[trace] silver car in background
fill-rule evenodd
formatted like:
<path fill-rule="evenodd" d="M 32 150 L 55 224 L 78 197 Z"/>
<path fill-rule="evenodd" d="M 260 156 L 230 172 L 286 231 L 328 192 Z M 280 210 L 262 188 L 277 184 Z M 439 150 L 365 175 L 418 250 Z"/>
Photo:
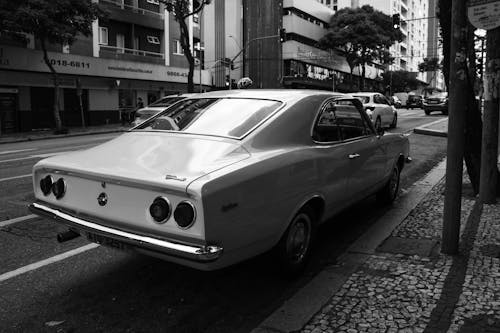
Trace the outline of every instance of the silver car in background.
<path fill-rule="evenodd" d="M 378 131 L 382 128 L 397 128 L 397 123 L 398 115 L 396 109 L 392 105 L 390 101 L 383 95 L 379 93 L 373 92 L 357 92 L 355 93 L 351 93 L 352 96 L 359 99 L 362 103 L 367 114 L 372 121 L 377 131 Z"/>

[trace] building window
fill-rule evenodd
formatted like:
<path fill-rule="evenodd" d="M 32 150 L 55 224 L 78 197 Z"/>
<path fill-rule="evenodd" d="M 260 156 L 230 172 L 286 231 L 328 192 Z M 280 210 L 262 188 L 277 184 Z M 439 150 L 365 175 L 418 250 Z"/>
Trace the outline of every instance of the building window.
<path fill-rule="evenodd" d="M 147 0 L 147 3 L 156 4 L 154 5 L 159 5 L 159 0 Z"/>
<path fill-rule="evenodd" d="M 99 27 L 99 44 L 104 45 L 108 45 L 108 29 L 105 27 Z"/>
<path fill-rule="evenodd" d="M 147 36 L 147 41 L 152 44 L 160 44 L 160 41 L 158 37 L 154 36 Z"/>
<path fill-rule="evenodd" d="M 182 50 L 181 42 L 179 40 L 175 40 L 174 43 L 174 52 L 172 53 L 180 55 L 184 55 L 183 48 Z"/>

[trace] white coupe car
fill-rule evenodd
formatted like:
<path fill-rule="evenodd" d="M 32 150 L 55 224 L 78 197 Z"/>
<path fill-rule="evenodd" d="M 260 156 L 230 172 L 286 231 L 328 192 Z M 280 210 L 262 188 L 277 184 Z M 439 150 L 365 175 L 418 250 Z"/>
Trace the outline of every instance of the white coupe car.
<path fill-rule="evenodd" d="M 372 121 L 376 129 L 378 130 L 381 128 L 396 128 L 397 124 L 398 115 L 396 110 L 391 104 L 389 100 L 383 95 L 379 93 L 373 92 L 358 92 L 350 94 L 354 97 L 359 99 L 363 104 L 365 111 Z"/>

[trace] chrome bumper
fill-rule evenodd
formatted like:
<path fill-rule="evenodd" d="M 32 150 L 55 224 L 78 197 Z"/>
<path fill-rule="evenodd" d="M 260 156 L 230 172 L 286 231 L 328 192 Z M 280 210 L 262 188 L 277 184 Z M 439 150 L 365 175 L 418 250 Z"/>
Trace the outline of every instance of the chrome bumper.
<path fill-rule="evenodd" d="M 113 239 L 138 248 L 144 249 L 162 254 L 199 262 L 208 262 L 216 260 L 223 253 L 223 248 L 211 245 L 200 246 L 196 245 L 188 245 L 171 241 L 136 234 L 108 227 L 82 219 L 56 209 L 37 203 L 32 203 L 28 208 L 35 214 L 53 219 L 72 228 L 96 234 Z"/>

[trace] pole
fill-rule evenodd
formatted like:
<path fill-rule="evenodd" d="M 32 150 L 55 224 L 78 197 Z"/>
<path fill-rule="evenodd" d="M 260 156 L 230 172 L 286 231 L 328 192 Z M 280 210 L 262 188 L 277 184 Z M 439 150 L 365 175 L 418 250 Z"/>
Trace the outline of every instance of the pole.
<path fill-rule="evenodd" d="M 496 202 L 497 185 L 498 141 L 499 108 L 500 78 L 500 50 L 498 46 L 500 42 L 500 28 L 487 31 L 486 54 L 486 70 L 484 76 L 484 94 L 485 106 L 483 116 L 483 128 L 481 162 L 479 200 L 484 203 L 491 204 Z"/>
<path fill-rule="evenodd" d="M 201 94 L 202 90 L 202 71 L 201 62 L 200 60 L 199 69 L 199 91 Z"/>
<path fill-rule="evenodd" d="M 229 75 L 229 90 L 232 90 L 232 86 L 231 73 L 231 68 L 232 60 L 228 67 Z"/>
<path fill-rule="evenodd" d="M 445 254 L 458 254 L 461 209 L 461 196 L 463 172 L 463 163 L 465 136 L 464 135 L 466 110 L 467 104 L 467 94 L 463 92 L 467 89 L 467 81 L 466 48 L 467 44 L 466 27 L 467 23 L 466 16 L 466 2 L 462 0 L 452 0 L 451 47 L 450 52 L 450 56 L 452 60 L 450 64 L 450 98 L 449 103 L 450 111 L 449 116 L 447 154 L 446 172 L 445 195 L 443 219 L 442 242 L 441 251 Z"/>

